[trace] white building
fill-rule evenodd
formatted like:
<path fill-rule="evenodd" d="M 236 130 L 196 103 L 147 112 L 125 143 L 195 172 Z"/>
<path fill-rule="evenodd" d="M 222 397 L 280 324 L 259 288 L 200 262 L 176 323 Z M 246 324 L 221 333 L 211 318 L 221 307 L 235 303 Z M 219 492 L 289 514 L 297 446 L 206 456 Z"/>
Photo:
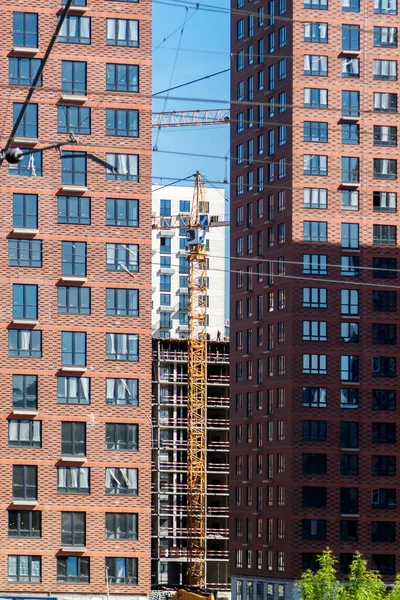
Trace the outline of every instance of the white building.
<path fill-rule="evenodd" d="M 152 253 L 152 264 L 153 336 L 161 338 L 180 338 L 187 337 L 188 325 L 188 293 L 187 282 L 188 264 L 186 260 L 186 229 L 172 229 L 166 230 L 153 230 Z M 207 330 L 212 340 L 217 338 L 217 332 L 221 331 L 221 339 L 229 335 L 228 307 L 228 269 L 227 250 L 228 226 L 210 227 L 205 238 L 209 250 L 209 262 L 208 275 L 209 281 L 208 304 L 208 325 Z M 152 206 L 153 216 L 163 216 L 167 223 L 170 216 L 173 220 L 176 216 L 188 217 L 191 208 L 194 188 L 171 186 L 158 190 L 158 186 L 153 186 L 153 197 Z M 220 221 L 227 221 L 227 206 L 224 189 L 204 188 L 204 199 L 209 217 L 218 217 Z"/>

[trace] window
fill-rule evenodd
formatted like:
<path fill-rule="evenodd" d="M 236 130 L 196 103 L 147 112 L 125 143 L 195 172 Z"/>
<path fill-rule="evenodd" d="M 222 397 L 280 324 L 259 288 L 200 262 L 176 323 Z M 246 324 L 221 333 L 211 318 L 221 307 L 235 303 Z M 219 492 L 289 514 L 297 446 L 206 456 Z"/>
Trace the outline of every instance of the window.
<path fill-rule="evenodd" d="M 357 25 L 351 25 L 344 24 L 342 27 L 342 49 L 347 50 L 358 51 L 360 48 L 360 27 Z"/>
<path fill-rule="evenodd" d="M 373 224 L 373 245 L 396 246 L 397 242 L 397 227 L 390 225 L 377 225 Z"/>
<path fill-rule="evenodd" d="M 396 291 L 372 291 L 372 307 L 373 311 L 386 312 L 396 312 Z"/>
<path fill-rule="evenodd" d="M 397 208 L 397 193 L 393 192 L 383 192 L 373 191 L 373 212 L 396 212 Z"/>
<path fill-rule="evenodd" d="M 12 493 L 13 499 L 36 500 L 37 498 L 37 466 L 13 465 L 12 470 Z"/>
<path fill-rule="evenodd" d="M 287 75 L 287 59 L 283 59 L 278 62 L 278 80 L 281 81 L 285 79 Z"/>
<path fill-rule="evenodd" d="M 347 116 L 358 117 L 360 113 L 360 96 L 359 92 L 354 91 L 350 91 L 342 90 L 342 116 L 346 117 Z"/>
<path fill-rule="evenodd" d="M 138 585 L 138 558 L 110 558 L 108 557 L 105 559 L 106 563 L 106 576 L 109 584 L 123 584 Z"/>
<path fill-rule="evenodd" d="M 106 171 L 106 179 L 109 180 L 132 181 L 139 182 L 139 157 L 135 154 L 124 154 L 106 153 L 106 160 L 107 164 Z"/>
<path fill-rule="evenodd" d="M 328 90 L 324 89 L 308 88 L 304 88 L 304 107 L 317 108 L 328 108 Z"/>
<path fill-rule="evenodd" d="M 137 496 L 138 492 L 138 469 L 134 468 L 106 468 L 105 473 L 105 493 L 108 495 L 126 495 Z"/>
<path fill-rule="evenodd" d="M 302 453 L 302 470 L 303 474 L 327 474 L 327 454 L 306 453 Z"/>
<path fill-rule="evenodd" d="M 84 377 L 57 377 L 57 403 L 64 404 L 81 404 L 86 405 L 90 404 L 90 378 Z"/>
<path fill-rule="evenodd" d="M 134 513 L 106 513 L 105 518 L 105 535 L 107 540 L 118 540 L 123 539 L 138 540 L 138 514 Z"/>
<path fill-rule="evenodd" d="M 131 20 L 107 18 L 106 21 L 106 45 L 117 46 L 139 47 L 139 20 Z"/>
<path fill-rule="evenodd" d="M 355 290 L 341 289 L 341 315 L 359 315 L 359 291 Z"/>
<path fill-rule="evenodd" d="M 340 490 L 340 512 L 343 514 L 358 514 L 359 498 L 358 488 L 353 488 L 341 487 Z"/>
<path fill-rule="evenodd" d="M 303 354 L 303 373 L 308 374 L 316 374 L 323 375 L 327 374 L 327 355 L 311 354 Z"/>
<path fill-rule="evenodd" d="M 342 449 L 354 449 L 359 447 L 359 424 L 356 422 L 340 422 L 340 445 Z"/>
<path fill-rule="evenodd" d="M 360 10 L 360 0 L 342 0 L 342 11 L 345 12 L 359 12 Z"/>
<path fill-rule="evenodd" d="M 9 84 L 14 85 L 31 86 L 41 65 L 41 60 L 33 58 L 23 58 L 9 57 Z M 42 78 L 40 78 L 38 82 L 38 87 L 42 87 Z"/>
<path fill-rule="evenodd" d="M 17 130 L 16 135 L 17 137 L 38 138 L 38 104 L 29 104 L 26 109 L 26 111 L 20 124 Z M 13 103 L 13 124 L 15 124 L 18 118 L 22 108 L 23 104 L 21 103 Z"/>
<path fill-rule="evenodd" d="M 372 264 L 373 268 L 372 275 L 374 278 L 387 279 L 397 279 L 397 258 L 386 258 L 374 257 L 372 260 Z"/>
<path fill-rule="evenodd" d="M 373 141 L 375 146 L 397 146 L 397 127 L 392 126 L 388 126 L 374 125 L 373 132 Z"/>
<path fill-rule="evenodd" d="M 61 452 L 62 456 L 86 456 L 86 422 L 61 422 Z"/>
<path fill-rule="evenodd" d="M 36 150 L 34 154 L 25 153 L 22 157 L 22 160 L 16 164 L 8 164 L 9 172 L 8 170 L 9 175 L 15 176 L 34 177 L 42 177 L 43 174 L 42 169 L 42 152 Z"/>
<path fill-rule="evenodd" d="M 302 486 L 302 506 L 311 508 L 316 507 L 326 507 L 327 499 L 327 487 L 307 486 Z"/>
<path fill-rule="evenodd" d="M 398 29 L 395 27 L 380 27 L 374 26 L 374 46 L 378 47 L 397 48 L 398 44 Z"/>
<path fill-rule="evenodd" d="M 78 583 L 87 584 L 89 583 L 90 561 L 89 557 L 77 556 L 57 556 L 57 582 L 62 583 Z"/>
<path fill-rule="evenodd" d="M 359 256 L 341 256 L 341 275 L 350 277 L 359 276 Z"/>
<path fill-rule="evenodd" d="M 352 454 L 340 454 L 340 474 L 346 476 L 357 476 L 359 473 L 359 456 Z"/>
<path fill-rule="evenodd" d="M 75 275 L 81 277 L 86 277 L 86 242 L 62 242 L 61 246 L 62 254 L 62 275 Z"/>
<path fill-rule="evenodd" d="M 90 314 L 90 296 L 91 289 L 86 287 L 62 286 L 57 286 L 57 292 L 58 300 L 57 309 L 58 313 L 73 314 Z"/>
<path fill-rule="evenodd" d="M 352 123 L 342 123 L 342 144 L 349 144 L 347 145 L 355 144 L 359 144 L 360 130 L 358 124 Z"/>
<path fill-rule="evenodd" d="M 372 542 L 396 542 L 396 523 L 393 521 L 372 521 Z"/>
<path fill-rule="evenodd" d="M 62 353 L 61 360 L 63 366 L 86 366 L 86 332 L 66 331 L 61 332 L 62 340 Z"/>
<path fill-rule="evenodd" d="M 16 555 L 8 555 L 8 582 L 37 583 L 41 583 L 41 556 Z"/>
<path fill-rule="evenodd" d="M 106 290 L 106 314 L 124 316 L 139 316 L 139 290 L 132 289 L 110 288 Z"/>
<path fill-rule="evenodd" d="M 37 392 L 37 375 L 12 375 L 12 402 L 13 408 L 28 409 L 36 410 L 38 397 Z"/>
<path fill-rule="evenodd" d="M 344 183 L 359 183 L 359 158 L 355 157 L 341 157 L 341 181 Z"/>
<path fill-rule="evenodd" d="M 341 381 L 358 382 L 359 380 L 359 356 L 351 356 L 345 355 L 347 356 L 341 356 Z"/>
<path fill-rule="evenodd" d="M 91 132 L 91 109 L 87 107 L 73 106 L 60 105 L 57 110 L 58 120 L 58 133 L 67 133 L 72 132 L 76 134 L 84 134 L 89 135 Z"/>
<path fill-rule="evenodd" d="M 392 444 L 396 443 L 396 423 L 372 422 L 372 443 L 385 444 Z"/>
<path fill-rule="evenodd" d="M 302 540 L 326 540 L 326 520 L 320 519 L 302 519 Z"/>
<path fill-rule="evenodd" d="M 87 92 L 87 63 L 82 61 L 62 61 L 62 94 L 68 94 L 86 96 Z"/>
<path fill-rule="evenodd" d="M 57 493 L 80 494 L 90 494 L 89 479 L 89 468 L 85 467 L 69 467 L 57 467 Z"/>
<path fill-rule="evenodd" d="M 18 228 L 37 229 L 38 225 L 38 196 L 35 194 L 27 194 L 13 193 L 13 227 Z"/>
<path fill-rule="evenodd" d="M 342 78 L 358 78 L 360 73 L 360 60 L 357 58 L 342 58 Z"/>
<path fill-rule="evenodd" d="M 303 340 L 308 341 L 327 341 L 327 322 L 323 321 L 303 321 Z"/>
<path fill-rule="evenodd" d="M 36 320 L 38 317 L 38 286 L 25 284 L 13 284 L 13 319 L 28 319 Z"/>
<path fill-rule="evenodd" d="M 138 424 L 114 423 L 106 423 L 106 450 L 121 450 L 138 451 Z"/>
<path fill-rule="evenodd" d="M 8 445 L 18 447 L 34 447 L 41 448 L 41 421 L 31 420 L 11 420 L 8 421 Z"/>
<path fill-rule="evenodd" d="M 327 176 L 328 172 L 328 160 L 327 156 L 320 155 L 316 155 L 305 154 L 303 157 L 303 175 L 322 176 Z"/>
<path fill-rule="evenodd" d="M 106 90 L 109 91 L 134 92 L 139 92 L 139 65 L 130 65 L 107 63 L 106 68 Z"/>
<path fill-rule="evenodd" d="M 311 420 L 302 420 L 302 437 L 303 441 L 327 441 L 327 421 Z"/>
<path fill-rule="evenodd" d="M 348 409 L 358 408 L 359 404 L 359 396 L 358 389 L 352 388 L 342 388 L 340 391 L 340 407 Z"/>
<path fill-rule="evenodd" d="M 33 538 L 31 537 L 37 538 L 41 537 L 41 511 L 20 511 L 8 510 L 8 537 Z"/>
<path fill-rule="evenodd" d="M 392 509 L 396 507 L 396 489 L 386 488 L 376 488 L 371 490 L 371 504 L 373 509 Z"/>
<path fill-rule="evenodd" d="M 304 55 L 304 75 L 319 76 L 328 76 L 328 59 L 326 56 L 314 55 Z"/>
<path fill-rule="evenodd" d="M 106 405 L 116 405 L 139 406 L 139 385 L 137 379 L 106 378 Z"/>
<path fill-rule="evenodd" d="M 359 210 L 359 192 L 356 190 L 341 190 L 341 208 L 344 210 Z"/>
<path fill-rule="evenodd" d="M 131 272 L 135 272 L 139 271 L 139 246 L 136 244 L 122 244 L 106 243 L 106 270 L 118 271 L 127 270 Z M 169 289 L 164 291 L 170 291 Z"/>
<path fill-rule="evenodd" d="M 378 323 L 380 324 L 372 324 L 372 344 L 385 344 L 396 345 L 396 325 L 394 324 Z"/>
<path fill-rule="evenodd" d="M 327 208 L 327 190 L 318 188 L 303 188 L 303 205 L 305 208 L 322 209 Z"/>
<path fill-rule="evenodd" d="M 346 322 L 342 322 L 340 331 L 341 337 L 341 341 L 347 343 L 359 343 L 359 324 L 357 323 Z"/>
<path fill-rule="evenodd" d="M 304 129 L 304 141 L 309 142 L 326 143 L 328 140 L 328 123 L 324 122 L 318 122 L 306 121 L 303 123 Z"/>
<path fill-rule="evenodd" d="M 280 27 L 278 31 L 278 44 L 280 48 L 286 46 L 287 40 L 287 27 L 285 26 L 281 27 Z"/>
<path fill-rule="evenodd" d="M 91 21 L 90 17 L 80 16 L 67 16 L 59 32 L 58 41 L 62 43 L 81 44 L 91 44 Z"/>
<path fill-rule="evenodd" d="M 328 0 L 304 0 L 304 8 L 308 9 L 321 10 L 327 10 L 328 8 Z"/>
<path fill-rule="evenodd" d="M 310 308 L 327 308 L 327 288 L 303 288 L 303 306 Z"/>
<path fill-rule="evenodd" d="M 61 512 L 61 544 L 67 546 L 86 546 L 86 513 L 82 512 Z"/>
<path fill-rule="evenodd" d="M 8 344 L 9 356 L 28 357 L 35 357 L 39 358 L 42 356 L 41 331 L 39 330 L 9 330 Z"/>
<path fill-rule="evenodd" d="M 139 338 L 137 334 L 106 333 L 106 360 L 138 362 L 139 358 Z"/>
<path fill-rule="evenodd" d="M 316 22 L 314 23 L 304 23 L 304 42 L 323 43 L 328 43 L 328 23 L 320 23 Z"/>
<path fill-rule="evenodd" d="M 134 137 L 139 137 L 139 110 L 110 109 L 106 109 L 106 135 Z"/>
<path fill-rule="evenodd" d="M 91 220 L 90 212 L 91 214 L 91 198 L 82 196 L 57 196 L 58 209 L 57 218 L 57 223 L 84 224 L 90 224 Z"/>
<path fill-rule="evenodd" d="M 378 356 L 372 358 L 372 377 L 389 377 L 391 378 L 396 377 L 396 357 Z"/>
<path fill-rule="evenodd" d="M 327 266 L 327 255 L 311 254 L 304 254 L 303 257 L 303 273 L 308 274 L 327 275 L 328 271 Z"/>
<path fill-rule="evenodd" d="M 358 522 L 353 520 L 340 520 L 340 540 L 345 542 L 358 541 Z"/>
<path fill-rule="evenodd" d="M 303 387 L 302 394 L 303 401 L 302 402 L 303 406 L 308 407 L 312 407 L 319 408 L 327 406 L 327 388 L 311 387 Z"/>
<path fill-rule="evenodd" d="M 85 152 L 69 152 L 63 152 L 61 157 L 62 167 L 62 186 L 68 186 L 72 185 L 85 187 L 87 183 L 87 157 Z"/>
<path fill-rule="evenodd" d="M 374 112 L 388 112 L 393 113 L 397 112 L 397 94 L 391 93 L 384 93 L 374 92 Z"/>
<path fill-rule="evenodd" d="M 396 410 L 396 390 L 376 389 L 372 389 L 372 410 Z"/>
<path fill-rule="evenodd" d="M 372 455 L 372 476 L 396 476 L 396 456 L 382 455 Z"/>
<path fill-rule="evenodd" d="M 359 249 L 359 227 L 358 223 L 341 223 L 341 247 L 344 248 Z"/>
<path fill-rule="evenodd" d="M 373 78 L 376 80 L 388 80 L 393 81 L 397 80 L 397 61 L 389 60 L 379 60 L 375 59 L 373 62 Z"/>
<path fill-rule="evenodd" d="M 239 19 L 237 22 L 237 40 L 244 38 L 245 34 L 245 26 L 244 19 Z"/>
<path fill-rule="evenodd" d="M 23 47 L 38 48 L 38 16 L 36 13 L 18 12 L 13 12 L 13 43 L 14 47 Z"/>
<path fill-rule="evenodd" d="M 328 241 L 327 238 L 327 222 L 309 221 L 303 221 L 303 241 L 324 242 Z"/>
<path fill-rule="evenodd" d="M 397 0 L 374 0 L 374 13 L 377 14 L 381 14 L 396 15 L 397 13 Z"/>

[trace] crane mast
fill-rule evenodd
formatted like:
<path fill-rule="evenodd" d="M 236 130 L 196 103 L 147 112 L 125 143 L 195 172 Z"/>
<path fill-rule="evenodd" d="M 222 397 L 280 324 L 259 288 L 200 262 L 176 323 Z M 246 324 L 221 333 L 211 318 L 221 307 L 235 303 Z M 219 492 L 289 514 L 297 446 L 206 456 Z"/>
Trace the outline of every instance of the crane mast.
<path fill-rule="evenodd" d="M 197 171 L 188 235 L 188 370 L 188 440 L 187 449 L 188 478 L 187 501 L 188 535 L 188 560 L 187 573 L 188 583 L 199 588 L 205 588 L 206 542 L 206 506 L 207 442 L 206 417 L 207 395 L 206 391 L 207 373 L 207 334 L 206 330 L 207 296 L 207 253 L 204 234 L 204 223 L 201 223 L 200 216 L 203 211 L 203 192 L 200 174 Z"/>

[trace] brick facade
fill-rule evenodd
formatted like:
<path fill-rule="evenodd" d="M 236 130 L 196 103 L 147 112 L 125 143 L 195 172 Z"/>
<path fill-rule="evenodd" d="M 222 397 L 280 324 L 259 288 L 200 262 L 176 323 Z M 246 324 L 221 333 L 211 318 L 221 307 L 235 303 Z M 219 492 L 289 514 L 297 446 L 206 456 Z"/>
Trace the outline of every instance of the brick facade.
<path fill-rule="evenodd" d="M 43 86 L 34 93 L 33 102 L 38 104 L 38 139 L 36 149 L 67 140 L 68 134 L 57 133 L 57 107 L 61 102 L 61 60 L 85 61 L 87 65 L 87 101 L 70 105 L 91 107 L 91 135 L 77 135 L 78 144 L 64 147 L 64 151 L 84 151 L 104 161 L 107 153 L 125 152 L 139 154 L 139 182 L 106 180 L 105 167 L 87 157 L 87 190 L 82 194 L 91 198 L 91 225 L 57 223 L 57 195 L 77 196 L 82 193 L 61 192 L 61 159 L 56 148 L 43 152 L 43 177 L 8 175 L 8 164 L 4 162 L 0 174 L 0 192 L 2 211 L 0 238 L 1 305 L 0 314 L 0 384 L 4 393 L 0 414 L 0 470 L 2 481 L 0 496 L 0 589 L 7 594 L 106 595 L 105 557 L 138 558 L 138 585 L 109 583 L 109 594 L 116 597 L 128 594 L 137 597 L 147 594 L 150 587 L 151 485 L 151 226 L 150 138 L 151 134 L 151 7 L 149 2 L 88 0 L 86 8 L 71 7 L 70 15 L 91 17 L 91 45 L 56 43 L 43 75 Z M 21 0 L 5 0 L 1 7 L 1 67 L 3 82 L 0 101 L 3 146 L 12 127 L 13 102 L 24 102 L 28 87 L 7 84 L 9 57 L 42 58 L 56 25 L 62 2 L 40 0 L 29 6 Z M 38 504 L 32 509 L 42 514 L 41 538 L 8 538 L 7 508 L 17 510 L 12 504 L 12 466 L 21 464 L 38 466 Z M 12 285 L 19 283 L 38 285 L 38 322 L 31 330 L 42 330 L 42 358 L 12 357 L 8 355 L 8 338 L 10 328 L 28 329 L 22 324 L 12 324 Z M 86 377 L 90 378 L 90 405 L 57 404 L 57 377 L 77 374 L 63 372 L 61 362 L 61 331 L 85 331 L 87 336 Z M 80 284 L 91 289 L 90 315 L 57 313 L 57 289 L 59 285 L 78 285 L 61 281 L 62 265 L 61 242 L 87 242 L 87 279 Z M 61 461 L 61 422 L 86 422 L 86 462 L 78 465 L 90 468 L 90 495 L 57 494 L 57 466 L 78 464 Z M 38 411 L 28 416 L 12 416 L 12 376 L 16 374 L 38 375 Z M 13 13 L 27 11 L 37 13 L 39 25 L 39 53 L 13 51 Z M 86 545 L 83 553 L 61 551 L 61 511 L 86 512 Z M 38 230 L 36 234 L 13 233 L 13 197 L 15 193 L 38 194 Z M 8 447 L 8 422 L 10 418 L 32 418 L 42 422 L 41 448 Z M 137 452 L 105 450 L 105 423 L 130 423 L 139 425 L 139 448 Z M 139 65 L 139 93 L 106 91 L 106 62 Z M 106 108 L 139 109 L 140 136 L 136 137 L 106 136 Z M 106 467 L 139 468 L 139 495 L 105 495 L 105 471 Z M 8 266 L 8 244 L 11 239 L 42 240 L 42 268 Z M 106 198 L 139 199 L 139 228 L 106 225 Z M 139 362 L 106 361 L 106 336 L 108 332 L 139 335 Z M 85 585 L 57 582 L 56 557 L 72 554 L 90 558 L 90 579 Z M 139 20 L 139 48 L 106 45 L 106 18 Z M 106 243 L 139 244 L 139 272 L 106 270 Z M 106 405 L 106 377 L 139 379 L 139 406 Z M 106 315 L 106 288 L 140 289 L 139 316 Z M 7 556 L 11 555 L 41 556 L 41 583 L 10 582 L 7 573 Z M 138 539 L 105 540 L 105 512 L 138 514 L 139 527 Z"/>
<path fill-rule="evenodd" d="M 320 3 L 324 9 L 308 8 L 306 2 L 232 2 L 232 108 L 231 157 L 244 156 L 232 164 L 231 252 L 233 273 L 231 281 L 231 399 L 230 556 L 234 598 L 281 598 L 295 592 L 291 584 L 322 549 L 329 545 L 338 557 L 340 574 L 346 574 L 348 555 L 359 549 L 389 581 L 400 568 L 394 529 L 399 520 L 398 508 L 377 508 L 372 489 L 398 489 L 394 469 L 389 476 L 372 469 L 377 456 L 397 456 L 397 444 L 373 439 L 374 423 L 391 423 L 395 433 L 399 420 L 397 411 L 373 407 L 373 390 L 396 390 L 395 374 L 373 373 L 373 357 L 399 358 L 396 344 L 373 339 L 373 324 L 399 325 L 398 313 L 384 311 L 381 298 L 373 302 L 374 291 L 396 291 L 397 240 L 379 240 L 375 225 L 397 226 L 397 209 L 374 206 L 374 192 L 398 193 L 398 179 L 374 175 L 374 159 L 397 160 L 396 142 L 385 144 L 374 141 L 374 125 L 396 127 L 398 120 L 397 112 L 377 111 L 375 93 L 398 93 L 398 81 L 374 77 L 373 60 L 399 60 L 397 41 L 390 47 L 376 46 L 377 27 L 397 27 L 396 13 L 377 13 L 380 2 L 361 1 L 359 10 L 345 11 L 339 2 Z M 304 55 L 327 57 L 327 76 L 305 75 Z M 304 305 L 303 287 L 327 289 L 327 308 Z M 302 495 L 308 487 L 326 487 L 326 507 L 307 507 Z M 326 407 L 305 406 L 303 387 L 326 388 Z M 302 429 L 309 420 L 325 422 L 327 431 L 326 439 L 307 441 Z M 326 374 L 306 373 L 302 363 L 306 354 L 326 356 Z M 306 23 L 328 25 L 326 43 L 304 41 Z M 304 321 L 323 321 L 327 340 L 306 339 L 303 333 Z M 327 173 L 306 175 L 306 155 L 327 157 Z M 307 208 L 303 188 L 326 190 L 326 206 Z M 306 88 L 327 90 L 325 107 L 305 107 Z M 341 290 L 358 290 L 358 308 L 347 316 L 341 306 Z M 359 113 L 347 115 L 341 92 L 360 92 Z M 328 139 L 307 141 L 304 122 L 322 123 Z M 303 454 L 323 455 L 327 465 L 318 473 L 304 467 Z M 358 26 L 359 48 L 346 48 L 342 41 L 347 24 Z M 359 59 L 360 77 L 342 77 L 342 59 Z M 359 158 L 359 177 L 346 182 L 344 157 Z M 327 234 L 307 240 L 306 221 L 325 223 Z M 350 512 L 345 510 L 343 488 L 358 489 L 358 508 L 354 503 Z M 343 440 L 347 422 L 358 431 L 358 441 L 346 448 Z M 376 269 L 378 259 L 394 259 L 390 280 Z M 358 473 L 345 475 L 340 463 L 358 455 Z M 344 273 L 340 266 L 349 258 L 359 260 L 359 274 Z M 325 267 L 309 273 L 306 255 L 319 255 Z M 358 403 L 344 409 L 340 395 L 356 389 Z M 344 143 L 346 125 L 357 125 L 358 143 Z M 355 356 L 353 380 L 345 379 L 343 359 Z M 358 191 L 357 205 L 350 211 L 344 204 L 345 191 Z M 341 329 L 347 323 L 357 324 L 359 333 L 349 342 Z M 358 235 L 347 245 L 343 224 L 358 225 Z M 388 522 L 391 534 L 377 535 L 378 522 Z M 270 65 L 275 65 L 274 89 L 268 90 Z M 279 62 L 286 58 L 286 77 L 279 80 Z M 286 26 L 286 43 L 279 47 L 279 31 Z M 258 72 L 264 71 L 264 89 L 257 89 Z M 237 54 L 244 50 L 244 67 L 238 71 Z M 263 60 L 258 61 L 259 40 L 264 40 Z M 264 151 L 258 155 L 258 137 L 264 135 Z M 275 130 L 274 148 L 269 150 L 269 131 Z M 254 98 L 249 98 L 249 80 L 254 76 Z M 259 123 L 259 104 L 264 102 L 264 123 Z M 236 101 L 239 83 L 243 81 L 243 100 Z M 248 140 L 254 140 L 254 157 L 249 156 Z M 306 534 L 312 520 L 319 533 Z M 254 64 L 247 64 L 251 45 L 254 53 Z M 272 33 L 276 36 L 274 52 L 269 52 Z M 260 184 L 259 166 L 264 169 L 264 185 Z M 278 161 L 286 158 L 286 172 Z M 352 535 L 344 532 L 349 520 Z M 243 18 L 243 36 L 237 36 Z M 279 135 L 287 141 L 279 145 Z M 275 22 L 268 20 L 273 11 Z"/>

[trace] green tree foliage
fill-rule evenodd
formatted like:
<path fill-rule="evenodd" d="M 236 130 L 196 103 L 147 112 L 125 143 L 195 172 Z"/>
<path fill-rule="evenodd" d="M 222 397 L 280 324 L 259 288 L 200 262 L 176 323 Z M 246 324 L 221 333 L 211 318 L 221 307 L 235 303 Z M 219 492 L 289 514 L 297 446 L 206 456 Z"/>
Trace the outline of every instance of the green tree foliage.
<path fill-rule="evenodd" d="M 301 600 L 400 600 L 400 575 L 396 577 L 395 583 L 391 588 L 387 588 L 378 572 L 368 569 L 367 562 L 359 552 L 355 552 L 350 568 L 350 572 L 346 583 L 338 580 L 336 568 L 337 561 L 331 550 L 327 548 L 322 554 L 317 557 L 318 567 L 316 571 L 306 570 L 302 575 L 298 587 L 300 592 Z"/>

